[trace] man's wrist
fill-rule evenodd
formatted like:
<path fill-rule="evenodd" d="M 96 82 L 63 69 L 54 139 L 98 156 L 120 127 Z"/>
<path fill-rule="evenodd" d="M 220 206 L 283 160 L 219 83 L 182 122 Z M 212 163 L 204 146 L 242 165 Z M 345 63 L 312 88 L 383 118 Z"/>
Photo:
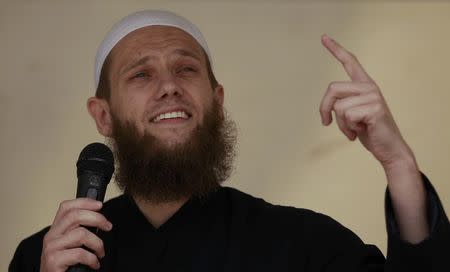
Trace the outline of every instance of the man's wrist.
<path fill-rule="evenodd" d="M 383 165 L 387 178 L 390 195 L 394 210 L 395 217 L 399 226 L 400 236 L 405 240 L 411 243 L 416 244 L 426 238 L 429 234 L 428 224 L 426 220 L 426 201 L 425 190 L 420 172 L 417 165 L 414 155 L 410 151 L 410 155 L 404 157 L 400 159 L 393 160 L 391 163 Z"/>
<path fill-rule="evenodd" d="M 419 169 L 414 155 L 411 149 L 407 145 L 403 152 L 400 152 L 401 155 L 399 155 L 392 159 L 383 163 L 382 164 L 382 168 L 383 167 L 387 177 L 388 181 L 395 180 L 401 177 L 420 175 Z"/>

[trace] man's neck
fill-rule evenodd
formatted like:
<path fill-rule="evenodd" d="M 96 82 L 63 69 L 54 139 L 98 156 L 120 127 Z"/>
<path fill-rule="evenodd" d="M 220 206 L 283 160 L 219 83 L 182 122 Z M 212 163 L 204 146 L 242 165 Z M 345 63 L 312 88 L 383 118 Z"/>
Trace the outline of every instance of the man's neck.
<path fill-rule="evenodd" d="M 153 227 L 157 229 L 166 222 L 186 203 L 189 198 L 187 197 L 181 200 L 169 202 L 159 203 L 154 203 L 140 199 L 135 197 L 134 199 L 137 205 L 140 210 L 144 215 L 149 222 L 153 225 Z"/>

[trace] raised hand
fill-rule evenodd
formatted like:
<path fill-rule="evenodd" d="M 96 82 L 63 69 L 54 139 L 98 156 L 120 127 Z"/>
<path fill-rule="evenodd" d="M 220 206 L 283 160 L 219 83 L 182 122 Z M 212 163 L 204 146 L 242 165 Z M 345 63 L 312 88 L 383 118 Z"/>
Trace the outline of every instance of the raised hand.
<path fill-rule="evenodd" d="M 413 152 L 403 138 L 399 130 L 378 86 L 363 68 L 355 56 L 325 34 L 322 38 L 322 43 L 343 66 L 351 80 L 330 83 L 320 105 L 320 111 L 323 125 L 329 125 L 332 121 L 332 112 L 334 111 L 339 129 L 352 141 L 358 138 L 365 148 L 371 152 L 384 168 L 388 182 L 388 186 L 401 237 L 412 243 L 418 243 L 427 237 L 429 232 L 426 217 L 425 191 L 421 177 Z"/>
<path fill-rule="evenodd" d="M 343 66 L 350 78 L 350 81 L 338 81 L 330 83 L 320 105 L 320 111 L 323 125 L 329 125 L 332 121 L 332 111 L 335 111 L 336 121 L 338 126 L 348 139 L 354 141 L 357 137 L 361 142 L 375 157 L 383 166 L 387 166 L 401 160 L 406 160 L 411 158 L 412 154 L 408 146 L 404 140 L 396 124 L 384 98 L 378 86 L 373 80 L 365 71 L 355 56 L 325 34 L 322 38 L 322 43 Z"/>

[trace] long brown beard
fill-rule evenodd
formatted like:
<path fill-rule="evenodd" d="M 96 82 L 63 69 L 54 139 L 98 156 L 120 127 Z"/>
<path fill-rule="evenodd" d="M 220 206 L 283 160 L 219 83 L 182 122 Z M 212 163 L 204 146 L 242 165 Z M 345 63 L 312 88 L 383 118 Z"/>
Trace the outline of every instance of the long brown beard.
<path fill-rule="evenodd" d="M 218 189 L 222 183 L 230 176 L 235 155 L 236 131 L 235 123 L 223 114 L 221 105 L 213 103 L 212 107 L 205 115 L 204 124 L 196 128 L 185 142 L 169 148 L 154 136 L 147 133 L 140 137 L 136 126 L 129 122 L 121 122 L 113 114 L 113 148 L 118 165 L 115 176 L 116 181 L 120 189 L 133 196 L 156 204 L 166 202 L 175 201 L 192 196 L 201 198 Z"/>

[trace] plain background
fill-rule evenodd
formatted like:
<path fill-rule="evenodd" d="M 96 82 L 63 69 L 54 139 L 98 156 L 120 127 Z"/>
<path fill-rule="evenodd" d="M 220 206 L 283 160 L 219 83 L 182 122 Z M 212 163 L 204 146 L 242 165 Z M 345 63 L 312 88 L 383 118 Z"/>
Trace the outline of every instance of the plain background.
<path fill-rule="evenodd" d="M 137 10 L 155 8 L 175 11 L 196 23 L 205 35 L 212 53 L 215 75 L 225 87 L 226 108 L 239 127 L 239 152 L 234 173 L 225 185 L 232 186 L 273 203 L 313 209 L 331 216 L 354 231 L 367 243 L 377 244 L 385 253 L 386 241 L 383 201 L 386 183 L 382 168 L 360 143 L 347 141 L 335 124 L 327 128 L 321 125 L 318 107 L 327 85 L 332 81 L 348 79 L 343 69 L 320 44 L 320 35 L 327 32 L 354 53 L 381 88 L 405 138 L 414 151 L 422 171 L 427 174 L 438 191 L 446 209 L 450 208 L 449 160 L 450 148 L 450 128 L 449 47 L 450 3 L 434 1 L 144 1 L 29 1 L 0 2 L 0 178 L 2 185 L 0 198 L 1 230 L 0 270 L 5 271 L 16 247 L 21 240 L 51 223 L 60 202 L 74 197 L 76 188 L 75 163 L 81 149 L 90 142 L 103 142 L 86 110 L 86 99 L 94 93 L 93 62 L 97 47 L 112 24 L 126 15 Z M 110 183 L 107 199 L 118 194 L 116 186 Z"/>

